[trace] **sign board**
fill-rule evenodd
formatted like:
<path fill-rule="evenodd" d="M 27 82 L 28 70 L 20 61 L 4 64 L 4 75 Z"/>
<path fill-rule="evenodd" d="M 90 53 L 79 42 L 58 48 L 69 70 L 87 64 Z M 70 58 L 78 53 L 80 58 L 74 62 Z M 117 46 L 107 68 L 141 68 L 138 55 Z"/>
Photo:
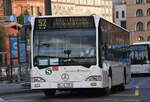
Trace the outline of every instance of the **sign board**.
<path fill-rule="evenodd" d="M 11 36 L 9 37 L 10 45 L 10 56 L 13 60 L 14 59 L 18 58 L 18 49 L 17 40 L 17 36 Z"/>

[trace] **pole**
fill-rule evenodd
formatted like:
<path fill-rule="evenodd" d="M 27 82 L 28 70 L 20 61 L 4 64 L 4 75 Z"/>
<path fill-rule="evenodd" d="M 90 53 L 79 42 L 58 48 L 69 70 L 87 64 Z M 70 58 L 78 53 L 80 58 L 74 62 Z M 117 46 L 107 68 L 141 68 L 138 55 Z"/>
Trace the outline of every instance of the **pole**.
<path fill-rule="evenodd" d="M 26 74 L 28 77 L 28 68 L 29 64 L 28 66 L 29 63 L 28 58 L 27 45 L 28 45 L 27 42 L 27 38 L 26 38 L 29 27 L 28 25 L 26 26 L 25 27 L 25 33 L 24 31 L 25 35 L 24 33 L 25 39 L 25 43 L 24 41 L 25 45 L 25 49 L 26 53 L 25 63 L 27 64 L 25 64 L 26 68 Z"/>
<path fill-rule="evenodd" d="M 51 0 L 44 0 L 45 8 L 45 15 L 52 15 L 51 4 Z"/>
<path fill-rule="evenodd" d="M 19 72 L 18 81 L 21 82 L 21 77 L 22 73 L 21 75 L 21 69 L 20 56 L 20 47 L 19 34 L 17 34 L 17 40 L 18 52 L 18 60 L 19 68 Z"/>
<path fill-rule="evenodd" d="M 11 57 L 10 59 L 10 72 L 9 70 L 10 76 L 10 81 L 13 82 L 13 70 L 12 72 L 13 61 Z"/>
<path fill-rule="evenodd" d="M 9 47 L 10 48 L 10 67 L 8 68 L 8 74 L 10 74 L 8 75 L 9 77 L 8 80 L 10 80 L 11 83 L 13 79 L 13 75 L 12 76 L 13 72 L 12 73 L 13 59 L 11 58 L 11 48 Z M 9 46 L 12 45 L 10 44 L 10 35 L 9 35 Z M 10 75 L 10 76 L 9 75 Z"/>

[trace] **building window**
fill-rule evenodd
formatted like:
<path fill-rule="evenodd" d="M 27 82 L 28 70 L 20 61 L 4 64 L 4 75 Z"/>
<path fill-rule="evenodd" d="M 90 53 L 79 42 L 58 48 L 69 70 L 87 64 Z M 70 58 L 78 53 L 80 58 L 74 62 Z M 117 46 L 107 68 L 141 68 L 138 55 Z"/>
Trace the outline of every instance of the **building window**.
<path fill-rule="evenodd" d="M 20 4 L 20 6 L 18 6 L 17 12 L 20 16 L 23 12 L 23 8 Z"/>
<path fill-rule="evenodd" d="M 85 5 L 86 4 L 86 0 L 80 0 L 80 4 L 83 5 L 81 4 Z"/>
<path fill-rule="evenodd" d="M 150 3 L 150 0 L 146 0 L 147 3 Z"/>
<path fill-rule="evenodd" d="M 122 18 L 125 18 L 125 13 L 126 12 L 122 11 Z"/>
<path fill-rule="evenodd" d="M 149 30 L 150 32 L 150 20 L 147 25 L 147 30 Z"/>
<path fill-rule="evenodd" d="M 116 11 L 116 18 L 119 18 L 119 13 L 120 12 Z"/>
<path fill-rule="evenodd" d="M 143 28 L 143 23 L 142 22 L 138 22 L 136 28 L 137 31 L 143 31 L 144 27 Z"/>
<path fill-rule="evenodd" d="M 126 21 L 122 21 L 120 22 L 121 26 L 122 27 L 126 29 Z"/>
<path fill-rule="evenodd" d="M 147 16 L 150 16 L 150 7 L 147 11 Z"/>
<path fill-rule="evenodd" d="M 99 5 L 99 0 L 95 0 L 95 5 Z"/>
<path fill-rule="evenodd" d="M 33 17 L 33 6 L 31 6 L 31 14 Z"/>
<path fill-rule="evenodd" d="M 147 41 L 150 41 L 150 36 L 148 36 Z"/>
<path fill-rule="evenodd" d="M 144 3 L 144 0 L 136 0 L 136 4 L 140 4 Z"/>
<path fill-rule="evenodd" d="M 143 15 L 143 10 L 142 9 L 138 9 L 136 13 L 136 17 L 142 17 Z"/>
<path fill-rule="evenodd" d="M 138 40 L 140 41 L 144 41 L 144 38 L 141 36 L 139 36 Z"/>
<path fill-rule="evenodd" d="M 93 5 L 93 0 L 89 0 L 87 1 L 88 5 Z"/>
<path fill-rule="evenodd" d="M 37 15 L 40 16 L 41 16 L 40 9 L 41 8 L 37 7 Z"/>

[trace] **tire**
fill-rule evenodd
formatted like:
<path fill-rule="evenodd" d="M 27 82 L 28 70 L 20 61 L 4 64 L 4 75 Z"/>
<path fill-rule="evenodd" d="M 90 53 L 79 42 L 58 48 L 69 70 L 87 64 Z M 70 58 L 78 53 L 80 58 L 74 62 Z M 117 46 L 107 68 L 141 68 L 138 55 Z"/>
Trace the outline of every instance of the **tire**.
<path fill-rule="evenodd" d="M 46 97 L 54 96 L 55 94 L 55 90 L 44 90 L 44 93 Z"/>
<path fill-rule="evenodd" d="M 124 81 L 119 87 L 119 91 L 121 91 L 125 90 L 125 78 Z"/>
<path fill-rule="evenodd" d="M 121 91 L 125 90 L 126 78 L 126 71 L 124 69 L 124 75 L 123 82 L 119 87 L 119 91 Z"/>
<path fill-rule="evenodd" d="M 124 68 L 124 78 L 122 86 L 121 85 L 121 90 L 125 90 L 126 78 L 126 70 Z"/>
<path fill-rule="evenodd" d="M 108 96 L 110 94 L 112 85 L 112 81 L 110 75 L 108 81 L 109 84 L 107 88 L 104 88 L 103 94 L 106 96 Z"/>

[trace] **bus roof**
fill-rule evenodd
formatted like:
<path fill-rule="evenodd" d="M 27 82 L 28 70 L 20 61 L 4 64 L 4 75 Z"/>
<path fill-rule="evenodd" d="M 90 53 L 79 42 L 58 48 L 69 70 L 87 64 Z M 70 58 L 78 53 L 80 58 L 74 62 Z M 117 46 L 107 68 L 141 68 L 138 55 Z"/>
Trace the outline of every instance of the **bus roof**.
<path fill-rule="evenodd" d="M 143 45 L 147 44 L 150 45 L 150 42 L 137 42 L 132 44 L 133 45 Z"/>

